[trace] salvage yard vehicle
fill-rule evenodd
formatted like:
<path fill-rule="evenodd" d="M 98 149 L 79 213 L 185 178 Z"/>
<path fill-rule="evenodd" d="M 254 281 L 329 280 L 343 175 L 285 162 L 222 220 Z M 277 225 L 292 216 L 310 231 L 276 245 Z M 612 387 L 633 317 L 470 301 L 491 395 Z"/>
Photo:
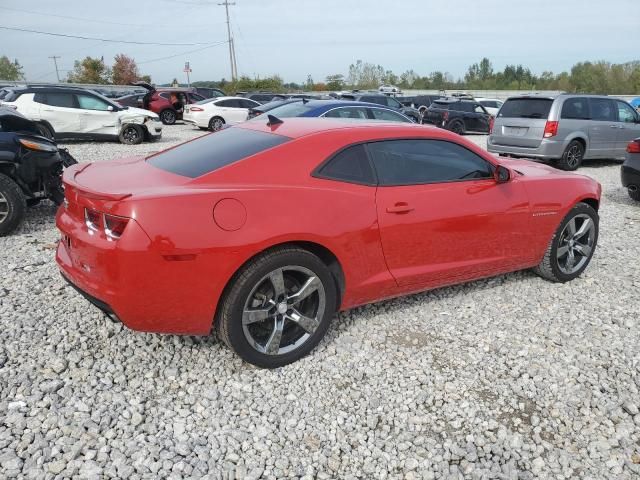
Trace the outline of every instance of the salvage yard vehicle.
<path fill-rule="evenodd" d="M 246 120 L 250 109 L 261 105 L 257 102 L 246 98 L 238 97 L 219 97 L 212 99 L 207 99 L 192 105 L 186 105 L 184 108 L 183 118 L 184 122 L 193 124 L 197 126 L 201 129 L 207 129 L 213 131 L 218 131 L 226 125 L 232 125 Z"/>
<path fill-rule="evenodd" d="M 157 88 L 149 83 L 140 81 L 141 82 L 134 82 L 132 85 L 144 88 L 148 91 L 144 96 L 142 102 L 142 108 L 149 110 L 159 115 L 161 122 L 166 125 L 173 125 L 178 120 L 182 119 L 184 106 L 205 100 L 205 97 L 195 92 L 195 89 L 187 88 Z"/>
<path fill-rule="evenodd" d="M 621 178 L 623 187 L 627 188 L 628 194 L 633 200 L 640 201 L 640 138 L 638 138 L 628 144 L 626 151 L 626 157 L 621 169 Z"/>
<path fill-rule="evenodd" d="M 591 178 L 560 171 L 541 164 L 497 158 L 452 132 L 408 123 L 353 122 L 336 119 L 290 118 L 245 122 L 148 156 L 73 166 L 63 174 L 66 201 L 57 214 L 56 223 L 62 235 L 55 256 L 63 277 L 92 303 L 133 330 L 206 336 L 214 326 L 222 340 L 245 360 L 261 367 L 279 367 L 308 354 L 325 334 L 336 311 L 407 294 L 529 268 L 550 281 L 565 282 L 577 278 L 589 264 L 597 244 L 601 185 Z"/>
<path fill-rule="evenodd" d="M 65 149 L 58 149 L 54 142 L 41 136 L 37 125 L 14 110 L 0 107 L 0 237 L 9 234 L 19 226 L 26 212 L 26 207 L 34 205 L 47 198 L 57 204 L 62 203 L 64 196 L 61 177 L 63 168 L 78 163 Z"/>
<path fill-rule="evenodd" d="M 161 138 L 162 126 L 157 115 L 149 111 L 137 108 L 123 107 L 101 95 L 86 89 L 70 87 L 38 87 L 15 88 L 3 101 L 2 106 L 13 108 L 35 122 L 41 134 L 51 139 L 102 140 L 118 140 L 122 143 L 132 145 Z"/>
<path fill-rule="evenodd" d="M 462 136 L 468 132 L 489 133 L 491 116 L 483 106 L 479 102 L 456 98 L 442 98 L 434 101 L 431 105 L 424 113 L 422 117 L 422 123 L 432 124 L 451 131 Z"/>
<path fill-rule="evenodd" d="M 269 110 L 267 114 L 278 118 L 307 117 L 339 118 L 361 120 L 369 121 L 376 120 L 388 122 L 396 122 L 413 123 L 413 120 L 396 110 L 378 105 L 365 102 L 359 102 L 343 100 L 302 100 L 304 101 L 292 102 L 281 105 Z M 253 121 L 264 121 L 261 117 Z"/>
<path fill-rule="evenodd" d="M 354 101 L 373 103 L 385 106 L 397 110 L 417 123 L 421 122 L 421 114 L 416 108 L 408 107 L 399 102 L 396 98 L 374 92 L 366 92 L 354 91 L 350 93 L 344 93 L 339 96 L 343 99 Z"/>
<path fill-rule="evenodd" d="M 516 158 L 530 158 L 551 161 L 558 168 L 565 170 L 576 170 L 585 159 L 624 159 L 627 144 L 640 135 L 640 116 L 627 102 L 605 96 L 577 94 L 561 94 L 556 96 L 531 95 L 512 97 L 506 100 L 495 120 L 492 131 L 487 142 L 487 148 L 489 152 Z"/>

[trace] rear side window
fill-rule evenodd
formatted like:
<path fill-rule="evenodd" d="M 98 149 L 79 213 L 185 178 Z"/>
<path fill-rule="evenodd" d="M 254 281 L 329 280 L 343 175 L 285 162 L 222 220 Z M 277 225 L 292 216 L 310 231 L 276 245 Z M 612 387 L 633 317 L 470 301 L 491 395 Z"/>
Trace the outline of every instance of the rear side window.
<path fill-rule="evenodd" d="M 378 108 L 371 108 L 372 116 L 373 114 L 374 119 L 379 120 L 397 122 L 413 123 L 408 118 L 401 114 L 395 111 Z"/>
<path fill-rule="evenodd" d="M 279 118 L 284 118 L 297 117 L 302 115 L 312 108 L 309 104 L 306 104 L 302 102 L 295 102 L 291 103 L 288 103 L 275 108 L 271 109 L 268 113 L 275 116 Z"/>
<path fill-rule="evenodd" d="M 375 178 L 369 162 L 367 156 L 364 145 L 358 144 L 347 148 L 339 152 L 323 166 L 320 168 L 315 176 L 324 178 L 352 183 L 371 185 L 375 184 Z"/>
<path fill-rule="evenodd" d="M 74 95 L 70 93 L 52 93 L 50 92 L 45 94 L 45 102 L 47 105 L 60 107 L 67 108 L 77 108 L 77 106 L 74 99 Z"/>
<path fill-rule="evenodd" d="M 146 160 L 153 166 L 172 173 L 192 178 L 198 177 L 245 158 L 282 144 L 291 139 L 285 136 L 234 127 L 224 129 L 151 156 Z"/>
<path fill-rule="evenodd" d="M 636 114 L 633 108 L 625 102 L 619 101 L 615 101 L 618 109 L 618 118 L 620 122 L 631 123 L 635 123 L 637 118 Z"/>
<path fill-rule="evenodd" d="M 589 114 L 588 103 L 586 98 L 569 98 L 564 101 L 561 113 L 561 119 L 589 119 Z"/>
<path fill-rule="evenodd" d="M 365 108 L 361 107 L 342 107 L 340 108 L 336 108 L 329 111 L 324 114 L 323 117 L 332 118 L 340 118 L 363 119 L 368 119 L 367 113 Z"/>
<path fill-rule="evenodd" d="M 364 102 L 380 104 L 381 105 L 387 105 L 386 97 L 370 96 L 368 97 L 362 97 L 360 100 Z"/>
<path fill-rule="evenodd" d="M 436 102 L 438 101 L 431 103 L 431 107 L 445 110 L 449 110 L 450 104 L 451 103 L 445 102 Z"/>
<path fill-rule="evenodd" d="M 546 119 L 548 118 L 549 112 L 553 103 L 553 99 L 533 98 L 518 98 L 514 99 L 508 99 L 503 105 L 498 115 L 500 118 L 523 118 Z"/>
<path fill-rule="evenodd" d="M 613 100 L 600 98 L 590 98 L 589 101 L 591 113 L 591 119 L 597 121 L 609 121 L 613 122 L 617 121 L 617 114 L 615 104 Z"/>
<path fill-rule="evenodd" d="M 395 140 L 370 143 L 367 147 L 371 155 L 380 185 L 384 186 L 425 184 L 488 178 L 492 178 L 492 169 L 488 162 L 469 150 L 457 144 L 451 142 L 438 140 Z"/>

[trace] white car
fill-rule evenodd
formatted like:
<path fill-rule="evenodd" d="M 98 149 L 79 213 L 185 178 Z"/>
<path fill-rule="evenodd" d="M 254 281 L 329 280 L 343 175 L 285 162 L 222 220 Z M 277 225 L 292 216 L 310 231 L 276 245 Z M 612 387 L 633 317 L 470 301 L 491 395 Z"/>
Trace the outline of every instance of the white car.
<path fill-rule="evenodd" d="M 131 145 L 138 144 L 145 140 L 160 139 L 162 132 L 162 125 L 158 115 L 150 111 L 137 108 L 120 106 L 105 97 L 90 90 L 68 87 L 28 87 L 26 88 L 17 88 L 3 98 L 2 105 L 16 110 L 29 119 L 37 123 L 42 135 L 55 140 L 65 139 L 118 140 L 122 143 Z"/>
<path fill-rule="evenodd" d="M 219 98 L 208 99 L 189 105 L 184 105 L 183 118 L 184 122 L 193 124 L 202 129 L 208 129 L 212 131 L 220 130 L 226 124 L 231 125 L 245 121 L 248 116 L 249 109 L 262 105 L 254 100 L 241 97 L 217 97 Z"/>
<path fill-rule="evenodd" d="M 497 114 L 503 103 L 503 101 L 497 99 L 487 98 L 476 98 L 475 100 L 479 103 L 484 106 L 488 113 L 495 117 Z"/>

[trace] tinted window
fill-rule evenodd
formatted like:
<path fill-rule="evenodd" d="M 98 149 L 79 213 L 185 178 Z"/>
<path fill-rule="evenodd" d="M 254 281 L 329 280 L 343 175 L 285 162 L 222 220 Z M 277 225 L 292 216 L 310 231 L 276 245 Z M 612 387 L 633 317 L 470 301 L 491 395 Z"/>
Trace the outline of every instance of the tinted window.
<path fill-rule="evenodd" d="M 498 108 L 497 102 L 495 101 L 480 101 L 480 105 L 481 103 L 484 107 L 493 108 Z"/>
<path fill-rule="evenodd" d="M 450 105 L 450 110 L 465 112 L 472 112 L 473 108 L 472 104 L 465 102 L 458 102 Z"/>
<path fill-rule="evenodd" d="M 373 96 L 369 96 L 367 97 L 363 97 L 362 96 L 361 101 L 365 102 L 374 103 L 387 106 L 386 97 Z"/>
<path fill-rule="evenodd" d="M 329 118 L 340 118 L 363 119 L 368 119 L 367 113 L 365 108 L 361 107 L 339 107 L 341 108 L 336 108 L 325 113 L 323 116 Z"/>
<path fill-rule="evenodd" d="M 319 170 L 317 176 L 352 183 L 375 184 L 374 176 L 366 154 L 365 147 L 361 144 L 344 149 L 337 154 L 326 164 Z"/>
<path fill-rule="evenodd" d="M 193 103 L 204 100 L 206 98 L 196 93 L 191 93 L 189 94 L 191 102 Z"/>
<path fill-rule="evenodd" d="M 569 98 L 564 101 L 562 108 L 561 114 L 561 118 L 566 119 L 588 119 L 589 117 L 588 103 L 586 98 Z"/>
<path fill-rule="evenodd" d="M 165 99 L 169 99 L 170 98 L 170 94 L 167 92 L 166 92 L 159 93 L 159 96 Z"/>
<path fill-rule="evenodd" d="M 291 139 L 285 136 L 233 127 L 224 129 L 151 156 L 147 160 L 156 167 L 183 176 L 195 178 L 227 165 L 286 142 Z"/>
<path fill-rule="evenodd" d="M 618 118 L 620 122 L 630 123 L 634 123 L 637 117 L 632 107 L 626 103 L 621 101 L 617 101 L 618 113 Z"/>
<path fill-rule="evenodd" d="M 386 97 L 386 105 L 393 108 L 402 108 L 402 105 L 395 99 L 391 97 Z"/>
<path fill-rule="evenodd" d="M 473 106 L 473 111 L 476 113 L 481 113 L 485 114 L 488 113 L 483 107 L 482 105 L 478 104 L 477 104 Z"/>
<path fill-rule="evenodd" d="M 403 115 L 397 112 L 389 110 L 378 108 L 370 108 L 371 111 L 375 120 L 380 120 L 398 122 L 413 123 Z"/>
<path fill-rule="evenodd" d="M 492 170 L 488 162 L 472 152 L 461 146 L 447 141 L 431 140 L 396 140 L 390 141 L 373 142 L 367 146 L 372 157 L 380 185 L 403 185 L 420 184 L 492 177 Z"/>
<path fill-rule="evenodd" d="M 215 104 L 220 107 L 227 108 L 235 108 L 239 107 L 239 103 L 237 100 L 233 99 L 228 99 L 226 100 L 221 100 L 216 102 Z"/>
<path fill-rule="evenodd" d="M 53 106 L 68 108 L 77 108 L 73 95 L 69 93 L 47 93 L 45 99 L 46 97 L 46 104 Z"/>
<path fill-rule="evenodd" d="M 544 119 L 548 118 L 550 109 L 553 103 L 553 99 L 521 98 L 517 98 L 515 99 L 508 99 L 503 105 L 498 115 L 499 117 L 512 118 L 533 118 Z"/>
<path fill-rule="evenodd" d="M 241 99 L 243 100 L 238 100 L 239 103 L 242 108 L 252 108 L 256 107 L 260 105 L 259 103 L 249 99 Z"/>
<path fill-rule="evenodd" d="M 104 111 L 108 110 L 109 104 L 98 98 L 93 96 L 80 94 L 81 95 L 76 95 L 79 107 L 79 108 L 83 109 Z"/>
<path fill-rule="evenodd" d="M 306 104 L 302 102 L 295 102 L 291 103 L 288 103 L 272 109 L 267 112 L 279 118 L 284 118 L 297 117 L 302 115 L 308 111 L 312 108 L 308 103 Z"/>
<path fill-rule="evenodd" d="M 446 110 L 448 110 L 450 106 L 450 103 L 446 102 L 436 102 L 438 101 L 431 103 L 431 107 Z"/>
<path fill-rule="evenodd" d="M 609 99 L 594 98 L 590 98 L 589 101 L 591 113 L 591 119 L 598 121 L 616 121 L 617 117 L 615 105 L 613 101 Z"/>

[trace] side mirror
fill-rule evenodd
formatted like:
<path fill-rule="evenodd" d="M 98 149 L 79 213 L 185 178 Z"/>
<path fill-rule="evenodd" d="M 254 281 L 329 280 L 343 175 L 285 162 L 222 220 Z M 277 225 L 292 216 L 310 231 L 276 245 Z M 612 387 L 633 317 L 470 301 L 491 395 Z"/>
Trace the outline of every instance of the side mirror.
<path fill-rule="evenodd" d="M 107 111 L 111 112 L 114 111 L 114 107 L 110 105 L 107 107 Z"/>
<path fill-rule="evenodd" d="M 506 183 L 510 180 L 511 176 L 509 169 L 501 165 L 498 165 L 494 173 L 494 176 L 495 180 L 498 184 L 505 183 Z"/>

